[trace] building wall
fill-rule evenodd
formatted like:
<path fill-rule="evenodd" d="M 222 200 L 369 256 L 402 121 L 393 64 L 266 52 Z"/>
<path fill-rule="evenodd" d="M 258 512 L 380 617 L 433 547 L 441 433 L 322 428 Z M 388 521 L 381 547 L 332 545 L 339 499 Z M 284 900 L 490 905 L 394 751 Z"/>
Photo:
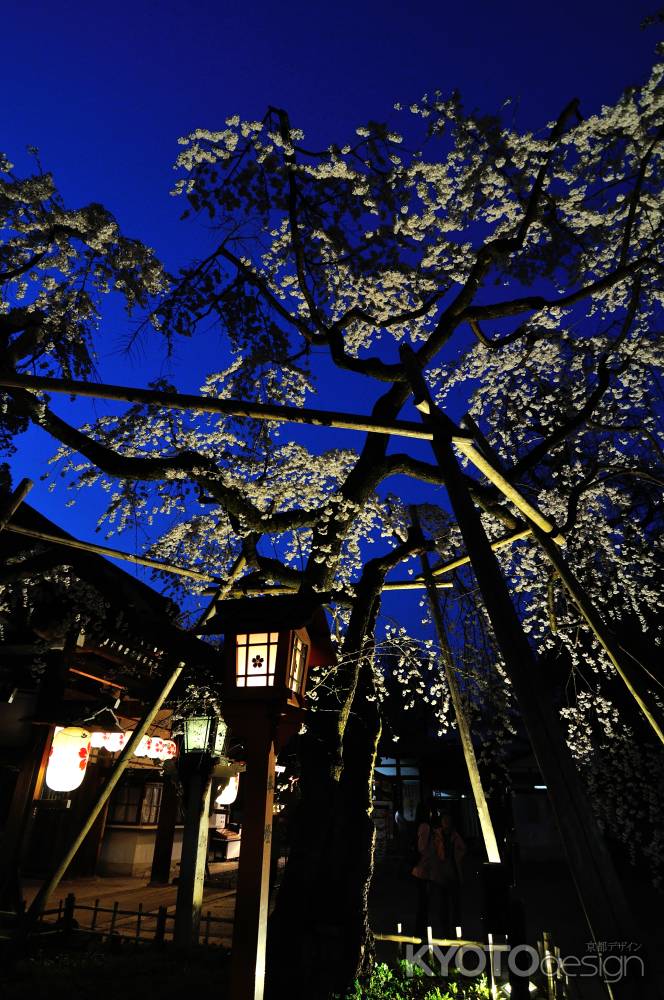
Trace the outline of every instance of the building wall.
<path fill-rule="evenodd" d="M 99 875 L 114 876 L 149 877 L 154 853 L 156 834 L 156 826 L 107 824 L 101 848 L 98 869 Z M 179 862 L 181 854 L 183 826 L 176 826 L 171 865 L 175 866 Z"/>

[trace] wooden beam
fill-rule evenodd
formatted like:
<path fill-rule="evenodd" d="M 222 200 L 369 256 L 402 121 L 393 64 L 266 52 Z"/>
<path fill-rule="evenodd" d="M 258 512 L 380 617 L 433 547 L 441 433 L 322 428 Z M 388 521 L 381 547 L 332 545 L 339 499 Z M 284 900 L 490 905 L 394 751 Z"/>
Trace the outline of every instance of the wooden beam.
<path fill-rule="evenodd" d="M 220 581 L 216 587 L 205 591 L 204 596 L 213 596 L 212 600 L 202 613 L 196 624 L 199 627 L 205 624 L 214 614 L 217 602 L 225 598 L 230 592 L 239 575 L 245 568 L 247 564 L 246 554 L 241 553 L 234 562 L 227 577 L 224 581 Z"/>
<path fill-rule="evenodd" d="M 550 561 L 585 622 L 591 630 L 653 731 L 660 742 L 664 744 L 664 732 L 649 704 L 639 692 L 632 681 L 629 669 L 622 654 L 621 648 L 596 609 L 588 594 L 576 578 L 574 573 L 550 538 L 536 528 L 534 532 L 534 537 Z"/>
<path fill-rule="evenodd" d="M 154 569 L 179 575 L 203 582 L 215 582 L 217 578 L 197 571 L 159 562 L 108 547 L 63 537 L 38 530 L 21 527 L 13 524 L 7 524 L 5 530 L 26 537 L 55 544 L 66 547 L 124 561 Z"/>
<path fill-rule="evenodd" d="M 34 484 L 32 480 L 28 478 L 24 478 L 10 495 L 6 502 L 0 506 L 0 533 L 4 530 L 11 518 L 32 488 Z"/>
<path fill-rule="evenodd" d="M 430 430 L 414 422 L 393 420 L 377 420 L 371 417 L 334 411 L 314 410 L 310 408 L 256 403 L 244 400 L 212 399 L 196 395 L 173 393 L 100 383 L 84 383 L 74 380 L 22 375 L 0 377 L 0 387 L 36 391 L 44 391 L 165 407 L 268 421 L 287 422 L 372 433 L 377 433 L 431 441 L 432 437 Z M 471 434 L 455 426 L 451 440 L 504 496 L 560 545 L 564 545 L 564 539 L 553 522 L 538 511 L 476 448 Z M 415 404 L 423 413 L 427 412 L 428 402 L 421 400 Z"/>

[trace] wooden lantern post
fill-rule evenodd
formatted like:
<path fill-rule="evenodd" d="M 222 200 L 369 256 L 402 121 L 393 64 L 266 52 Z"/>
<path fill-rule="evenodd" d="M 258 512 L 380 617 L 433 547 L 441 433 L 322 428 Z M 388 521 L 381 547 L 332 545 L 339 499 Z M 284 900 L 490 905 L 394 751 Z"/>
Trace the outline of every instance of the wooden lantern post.
<path fill-rule="evenodd" d="M 180 771 L 186 788 L 185 805 L 185 818 L 175 914 L 174 941 L 177 948 L 187 952 L 198 944 L 206 866 L 208 838 L 208 819 L 210 808 L 211 784 L 215 762 L 224 754 L 228 726 L 225 721 L 212 716 L 199 715 L 185 719 Z"/>
<path fill-rule="evenodd" d="M 277 753 L 299 729 L 305 714 L 305 690 L 310 663 L 327 664 L 334 661 L 325 614 L 321 607 L 296 595 L 222 601 L 217 604 L 217 614 L 205 624 L 207 634 L 223 633 L 225 638 L 225 691 L 224 713 L 233 732 L 244 743 L 247 767 L 243 783 L 243 820 L 231 959 L 231 1000 L 263 1000 L 264 987 L 275 770 Z"/>

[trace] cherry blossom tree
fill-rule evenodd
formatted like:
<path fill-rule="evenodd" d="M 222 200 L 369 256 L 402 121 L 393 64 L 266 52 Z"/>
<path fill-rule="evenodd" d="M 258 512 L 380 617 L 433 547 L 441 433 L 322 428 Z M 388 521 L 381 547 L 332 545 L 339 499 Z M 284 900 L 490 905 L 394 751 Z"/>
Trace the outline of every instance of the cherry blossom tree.
<path fill-rule="evenodd" d="M 536 133 L 508 124 L 506 114 L 482 115 L 465 110 L 459 95 L 432 94 L 397 114 L 401 127 L 370 122 L 344 144 L 312 149 L 285 111 L 271 107 L 259 122 L 230 117 L 218 131 L 199 130 L 182 141 L 176 194 L 215 229 L 215 247 L 176 276 L 144 324 L 144 336 L 197 337 L 202 325 L 218 327 L 223 361 L 202 374 L 202 394 L 305 407 L 332 370 L 364 377 L 375 420 L 395 420 L 411 398 L 411 384 L 397 347 L 411 344 L 436 401 L 455 417 L 467 409 L 509 476 L 566 535 L 575 572 L 615 629 L 628 614 L 657 636 L 651 606 L 662 478 L 659 363 L 663 256 L 662 177 L 662 67 L 657 64 L 647 82 L 589 116 L 575 99 Z M 386 575 L 428 547 L 448 562 L 462 551 L 458 528 L 444 508 L 426 507 L 423 538 L 412 530 L 404 498 L 388 491 L 393 476 L 444 486 L 440 468 L 384 434 L 370 433 L 358 449 L 312 450 L 269 422 L 176 410 L 164 399 L 79 428 L 57 414 L 49 398 L 15 386 L 4 397 L 9 434 L 33 420 L 62 443 L 61 468 L 77 483 L 108 491 L 107 523 L 115 531 L 136 515 L 165 524 L 152 555 L 182 566 L 198 565 L 239 593 L 281 587 L 319 595 L 337 615 L 340 657 L 333 679 L 322 686 L 301 744 L 303 794 L 298 827 L 271 934 L 274 981 L 296 975 L 305 997 L 326 996 L 372 963 L 366 899 L 372 866 L 371 777 L 381 729 L 381 676 L 376 667 L 375 630 Z M 115 285 L 129 303 L 145 306 L 166 280 L 149 252 L 121 236 L 101 208 L 67 214 L 43 174 L 22 182 L 6 173 L 4 215 L 10 237 L 3 258 L 7 304 L 0 322 L 4 372 L 87 375 L 98 294 Z M 563 648 L 579 687 L 566 709 L 571 747 L 584 760 L 592 757 L 593 739 L 579 736 L 609 718 L 620 745 L 638 741 L 620 720 L 626 696 L 609 697 L 616 674 L 597 643 L 577 644 L 581 616 L 541 551 L 528 539 L 499 551 L 526 629 L 540 650 Z M 494 487 L 467 470 L 466 479 L 492 539 L 524 524 Z M 402 637 L 399 669 L 405 678 L 414 676 Z M 493 665 L 503 693 L 510 685 L 498 653 Z M 638 680 L 652 698 L 652 662 Z M 444 684 L 426 688 L 443 703 Z"/>

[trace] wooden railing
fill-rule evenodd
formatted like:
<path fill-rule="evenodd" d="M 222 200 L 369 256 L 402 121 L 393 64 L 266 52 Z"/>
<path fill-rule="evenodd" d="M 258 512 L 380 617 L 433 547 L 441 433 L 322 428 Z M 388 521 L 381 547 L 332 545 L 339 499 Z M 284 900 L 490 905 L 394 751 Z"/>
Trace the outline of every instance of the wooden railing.
<path fill-rule="evenodd" d="M 122 908 L 117 900 L 111 907 L 100 905 L 99 898 L 91 905 L 77 902 L 74 894 L 70 893 L 66 898 L 59 901 L 58 906 L 43 912 L 35 933 L 38 937 L 56 935 L 67 937 L 77 934 L 91 935 L 101 938 L 133 941 L 137 943 L 152 943 L 158 945 L 172 939 L 175 917 L 164 904 L 153 910 L 145 910 L 140 902 L 136 910 Z M 199 944 L 207 946 L 230 940 L 233 920 L 229 917 L 217 917 L 209 910 L 201 915 L 199 934 Z M 2 912 L 3 917 L 16 916 Z M 226 932 L 221 929 L 225 924 Z"/>

